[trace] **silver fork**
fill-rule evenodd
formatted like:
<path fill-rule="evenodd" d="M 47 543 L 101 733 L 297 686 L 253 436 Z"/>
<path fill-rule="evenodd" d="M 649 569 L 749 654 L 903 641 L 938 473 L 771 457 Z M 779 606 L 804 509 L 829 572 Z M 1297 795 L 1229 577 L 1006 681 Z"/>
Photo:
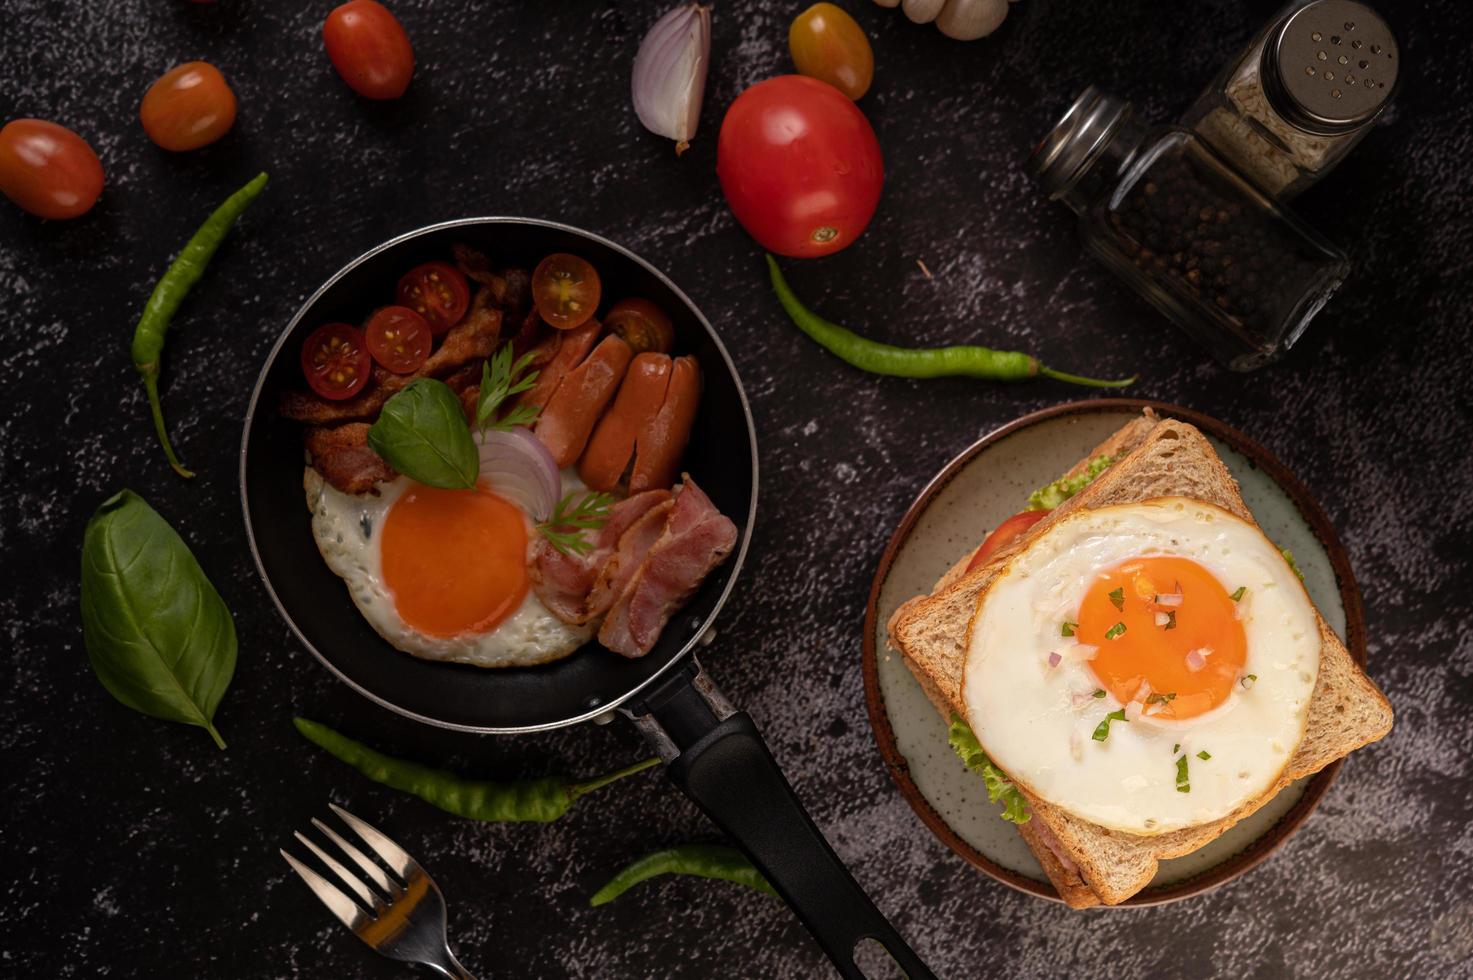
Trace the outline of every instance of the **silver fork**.
<path fill-rule="evenodd" d="M 375 887 L 376 891 L 300 831 L 293 835 L 351 890 L 358 902 L 282 848 L 281 855 L 342 924 L 381 955 L 400 961 L 419 963 L 452 980 L 476 980 L 459 962 L 449 949 L 446 933 L 446 905 L 442 894 L 431 878 L 407 852 L 377 829 L 334 804 L 328 804 L 334 813 L 395 872 L 397 880 L 317 817 L 310 822 L 350 860 Z"/>

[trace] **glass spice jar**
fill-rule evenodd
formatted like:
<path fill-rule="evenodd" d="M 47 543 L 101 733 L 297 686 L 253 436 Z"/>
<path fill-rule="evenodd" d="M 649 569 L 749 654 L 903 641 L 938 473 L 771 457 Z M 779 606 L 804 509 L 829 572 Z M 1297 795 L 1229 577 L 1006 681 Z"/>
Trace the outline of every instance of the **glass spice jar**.
<path fill-rule="evenodd" d="M 1364 137 L 1394 94 L 1399 72 L 1397 43 L 1385 21 L 1370 7 L 1355 0 L 1294 0 L 1263 28 L 1182 116 L 1181 123 L 1192 128 L 1278 201 L 1288 200 L 1319 180 Z"/>
<path fill-rule="evenodd" d="M 1345 277 L 1347 257 L 1240 174 L 1193 131 L 1179 126 L 1148 128 L 1127 103 L 1092 86 L 1080 96 L 1034 152 L 1028 167 L 1050 196 L 1079 213 L 1081 236 L 1095 255 L 1232 370 L 1250 370 L 1274 360 L 1291 346 Z"/>

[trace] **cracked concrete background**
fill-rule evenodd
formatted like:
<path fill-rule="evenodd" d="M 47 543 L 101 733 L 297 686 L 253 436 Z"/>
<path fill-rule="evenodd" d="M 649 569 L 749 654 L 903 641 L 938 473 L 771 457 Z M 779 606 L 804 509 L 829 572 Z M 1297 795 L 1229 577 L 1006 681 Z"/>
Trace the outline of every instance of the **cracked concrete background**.
<path fill-rule="evenodd" d="M 751 395 L 761 443 L 762 503 L 749 563 L 704 662 L 732 700 L 752 713 L 819 826 L 923 957 L 943 976 L 1473 977 L 1473 793 L 1470 770 L 1473 467 L 1469 467 L 1473 318 L 1473 79 L 1463 67 L 1473 16 L 1455 0 L 1386 4 L 1403 46 L 1404 87 L 1380 126 L 1297 210 L 1353 256 L 1353 276 L 1283 363 L 1246 377 L 1227 374 L 1082 253 L 1069 213 L 1043 199 L 1021 170 L 1027 153 L 1079 88 L 1097 81 L 1162 121 L 1175 116 L 1277 6 L 1267 2 L 1018 3 L 995 38 L 963 45 L 864 0 L 845 0 L 874 41 L 878 80 L 862 104 L 886 151 L 886 193 L 868 234 L 841 256 L 793 268 L 793 288 L 828 316 L 880 339 L 921 345 L 971 341 L 1030 350 L 1061 370 L 1142 376 L 1132 392 L 1208 411 L 1268 446 L 1317 494 L 1345 542 L 1365 596 L 1371 672 L 1399 712 L 1392 735 L 1352 757 L 1318 811 L 1275 858 L 1224 889 L 1171 907 L 1079 914 L 1012 892 L 971 869 L 927 833 L 886 776 L 864 715 L 859 653 L 863 602 L 883 544 L 916 491 L 960 448 L 1019 414 L 1084 395 L 1062 385 L 880 379 L 849 370 L 794 332 L 767 291 L 760 253 L 723 207 L 714 175 L 714 139 L 724 107 L 746 84 L 788 69 L 785 27 L 802 2 L 718 0 L 704 122 L 687 155 L 640 129 L 628 104 L 628 71 L 640 35 L 665 3 L 396 0 L 419 63 L 409 94 L 388 106 L 358 101 L 331 72 L 319 37 L 329 3 L 0 0 L 0 117 L 54 118 L 89 138 L 108 171 L 103 201 L 83 220 L 46 224 L 0 205 L 0 293 L 5 303 L 0 465 L 5 800 L 0 972 L 12 976 L 403 977 L 411 969 L 376 958 L 334 924 L 275 855 L 277 847 L 334 799 L 374 821 L 416 854 L 449 895 L 453 944 L 481 977 L 824 977 L 828 968 L 786 907 L 733 885 L 661 880 L 597 910 L 585 900 L 613 869 L 651 848 L 718 835 L 657 772 L 602 791 L 550 826 L 473 825 L 366 782 L 299 740 L 288 719 L 304 713 L 395 752 L 496 777 L 607 770 L 645 752 L 627 725 L 483 739 L 426 729 L 380 710 L 339 684 L 293 641 L 260 586 L 246 547 L 234 480 L 240 429 L 251 384 L 269 345 L 305 296 L 350 257 L 410 227 L 468 214 L 523 214 L 569 221 L 620 240 L 672 275 L 723 332 Z M 80 532 L 96 504 L 123 485 L 142 493 L 182 532 L 234 611 L 241 644 L 237 676 L 216 719 L 230 746 L 218 753 L 202 732 L 133 714 L 99 688 L 82 652 L 76 597 Z M 183 484 L 163 464 L 126 351 L 134 319 L 155 277 L 204 214 L 260 168 L 273 178 L 181 313 L 167 353 L 165 401 L 177 444 L 200 478 Z M 149 144 L 135 118 L 142 91 L 170 65 L 196 57 L 219 64 L 241 102 L 236 130 L 213 148 L 175 157 Z"/>

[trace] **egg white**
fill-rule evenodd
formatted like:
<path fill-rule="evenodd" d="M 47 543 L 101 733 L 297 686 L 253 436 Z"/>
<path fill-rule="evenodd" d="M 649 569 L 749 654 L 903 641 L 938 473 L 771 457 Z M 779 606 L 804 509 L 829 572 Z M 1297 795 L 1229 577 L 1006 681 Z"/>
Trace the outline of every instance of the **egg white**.
<path fill-rule="evenodd" d="M 1256 527 L 1217 507 L 1184 498 L 1163 499 L 1075 512 L 1044 532 L 1008 565 L 981 598 L 972 622 L 962 687 L 968 721 L 988 754 L 1009 776 L 1040 797 L 1092 823 L 1139 835 L 1155 835 L 1216 820 L 1271 788 L 1302 738 L 1319 667 L 1320 637 L 1315 612 L 1299 580 L 1276 547 Z M 1230 593 L 1242 586 L 1247 590 L 1237 609 L 1247 642 L 1243 675 L 1255 674 L 1250 688 L 1236 683 L 1228 700 L 1208 713 L 1180 721 L 1142 716 L 1131 722 L 1112 722 L 1104 742 L 1091 737 L 1105 715 L 1123 707 L 1111 694 L 1099 699 L 1089 696 L 1101 687 L 1086 662 L 1069 658 L 1050 668 L 1048 654 L 1074 644 L 1059 634 L 1063 621 L 1077 621 L 1080 604 L 1097 574 L 1126 560 L 1151 555 L 1181 556 L 1204 566 Z M 1186 756 L 1191 792 L 1178 792 L 1176 761 Z"/>
<path fill-rule="evenodd" d="M 314 538 L 328 567 L 343 579 L 356 606 L 376 631 L 395 648 L 420 658 L 490 667 L 527 666 L 551 662 L 570 655 L 591 638 L 598 625 L 572 626 L 550 613 L 530 588 L 518 609 L 488 632 L 468 632 L 452 637 L 433 636 L 413 629 L 398 615 L 393 596 L 383 581 L 380 547 L 382 522 L 395 501 L 413 483 L 405 476 L 378 485 L 375 493 L 350 495 L 333 488 L 310 466 L 305 470 L 304 485 Z"/>

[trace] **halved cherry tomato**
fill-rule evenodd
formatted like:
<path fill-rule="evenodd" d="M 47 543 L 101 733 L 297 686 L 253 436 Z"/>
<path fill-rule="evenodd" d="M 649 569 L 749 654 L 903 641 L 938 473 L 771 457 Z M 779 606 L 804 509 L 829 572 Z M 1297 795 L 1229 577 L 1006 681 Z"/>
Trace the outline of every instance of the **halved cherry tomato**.
<path fill-rule="evenodd" d="M 103 186 L 103 170 L 97 155 L 82 137 L 58 124 L 35 119 L 15 119 L 0 129 L 0 191 L 21 208 L 39 217 L 53 219 L 75 218 L 88 211 L 97 201 Z"/>
<path fill-rule="evenodd" d="M 991 556 L 1012 542 L 1049 514 L 1050 510 L 1035 510 L 1021 512 L 1010 517 L 999 525 L 984 541 L 975 554 L 967 568 L 969 572 L 985 564 Z"/>
<path fill-rule="evenodd" d="M 374 100 L 394 99 L 402 95 L 409 85 L 414 69 L 414 55 L 409 39 L 401 24 L 389 10 L 375 0 L 351 0 L 331 11 L 324 25 L 323 36 L 329 58 L 343 80 L 359 95 Z"/>
<path fill-rule="evenodd" d="M 674 346 L 674 329 L 669 317 L 654 303 L 645 298 L 625 298 L 612 305 L 604 319 L 604 324 L 612 333 L 622 338 L 636 354 L 646 352 L 669 353 Z"/>
<path fill-rule="evenodd" d="M 319 396 L 332 400 L 343 400 L 351 397 L 363 389 L 370 375 L 371 363 L 363 335 L 357 328 L 345 323 L 329 323 L 318 328 L 307 339 L 302 348 L 301 364 L 308 383 Z"/>
<path fill-rule="evenodd" d="M 425 319 L 413 310 L 402 306 L 387 306 L 375 312 L 369 319 L 364 329 L 365 343 L 368 351 L 375 361 L 390 371 L 399 374 L 409 374 L 419 369 L 428 358 L 433 341 L 431 330 Z"/>
<path fill-rule="evenodd" d="M 557 329 L 569 330 L 580 326 L 593 316 L 601 298 L 601 285 L 599 277 L 592 265 L 577 256 L 565 253 L 556 253 L 543 258 L 534 272 L 531 285 L 534 300 L 540 314 L 547 323 Z"/>
<path fill-rule="evenodd" d="M 176 152 L 196 149 L 214 142 L 224 136 L 232 127 L 236 117 L 237 106 L 234 94 L 223 75 L 215 66 L 203 61 L 193 61 L 176 66 L 158 79 L 145 94 L 140 109 L 140 119 L 147 134 L 159 147 Z"/>
<path fill-rule="evenodd" d="M 849 98 L 856 101 L 866 93 L 873 79 L 874 63 L 872 49 L 864 32 L 852 16 L 833 3 L 819 2 L 808 8 L 791 23 L 788 37 L 791 56 L 798 73 L 831 84 Z"/>
<path fill-rule="evenodd" d="M 804 258 L 832 254 L 852 244 L 864 230 L 877 208 L 883 181 L 883 163 L 876 135 L 862 112 L 834 86 L 802 75 L 785 75 L 757 83 L 738 96 L 726 113 L 718 138 L 717 173 L 731 212 L 754 239 L 769 251 L 786 256 Z"/>
<path fill-rule="evenodd" d="M 446 332 L 464 316 L 469 303 L 469 288 L 465 276 L 447 262 L 432 261 L 418 266 L 399 280 L 396 294 L 399 305 L 409 308 L 423 317 L 432 333 L 437 336 Z"/>

